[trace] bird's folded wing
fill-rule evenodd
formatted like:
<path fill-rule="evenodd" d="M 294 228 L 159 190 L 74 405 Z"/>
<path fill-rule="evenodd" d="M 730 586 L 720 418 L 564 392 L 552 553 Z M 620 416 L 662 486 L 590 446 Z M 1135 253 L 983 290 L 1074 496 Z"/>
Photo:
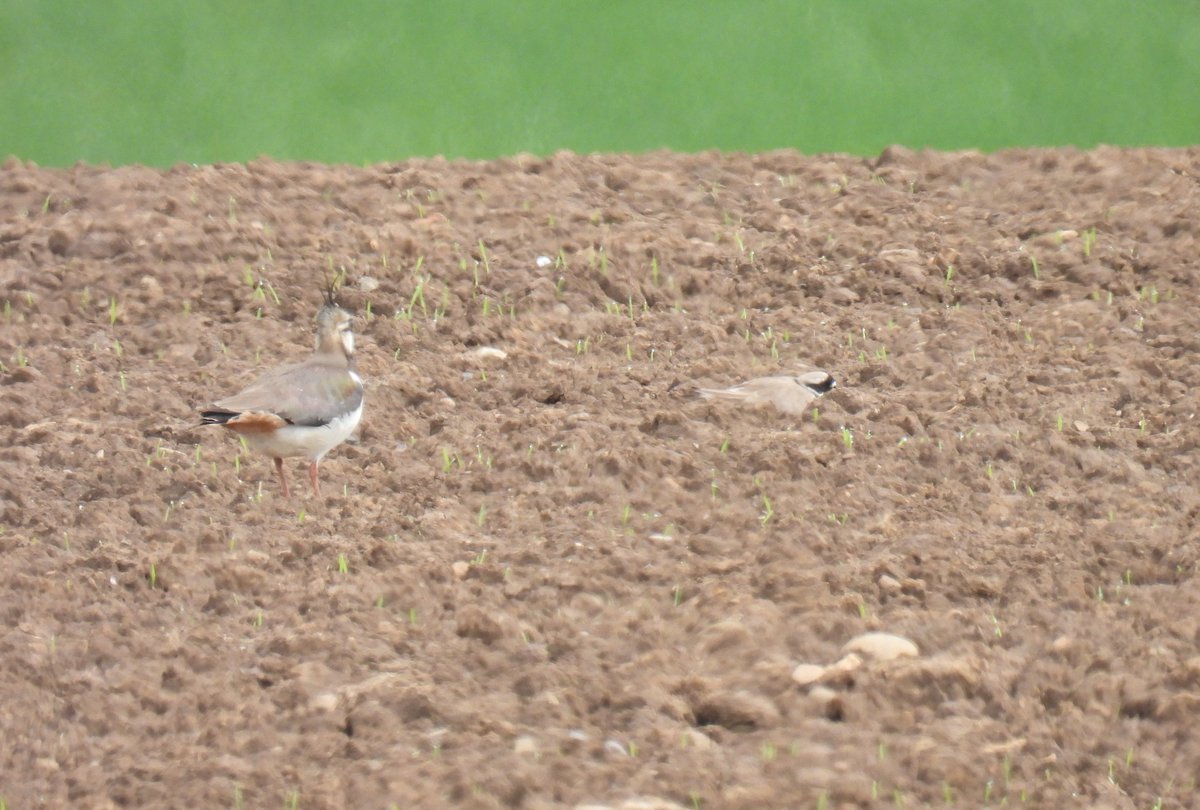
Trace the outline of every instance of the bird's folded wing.
<path fill-rule="evenodd" d="M 323 425 L 346 413 L 354 411 L 361 403 L 363 394 L 361 384 L 347 368 L 331 364 L 309 363 L 282 367 L 266 374 L 241 392 L 216 403 L 218 407 L 232 411 L 255 411 L 275 414 L 292 424 L 315 426 Z"/>

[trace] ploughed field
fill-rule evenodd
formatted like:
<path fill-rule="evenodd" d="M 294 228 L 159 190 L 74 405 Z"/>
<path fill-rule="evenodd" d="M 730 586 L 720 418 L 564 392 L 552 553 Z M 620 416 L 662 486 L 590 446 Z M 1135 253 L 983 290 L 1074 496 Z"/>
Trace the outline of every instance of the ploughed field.
<path fill-rule="evenodd" d="M 790 153 L 523 156 L 486 162 L 417 159 L 363 168 L 257 161 L 244 165 L 43 169 L 10 158 L 0 170 L 0 794 L 9 807 L 787 807 L 1000 806 L 1187 807 L 1200 803 L 1197 436 L 1200 150 L 1013 150 L 990 155 L 893 150 L 874 158 Z M 198 410 L 311 349 L 322 288 L 332 280 L 353 310 L 366 407 L 358 433 L 321 463 L 322 497 L 310 494 L 301 461 L 288 461 L 293 494 L 283 499 L 271 464 L 218 427 L 199 428 Z M 832 373 L 838 386 L 797 413 L 699 397 L 696 390 L 815 369 Z"/>

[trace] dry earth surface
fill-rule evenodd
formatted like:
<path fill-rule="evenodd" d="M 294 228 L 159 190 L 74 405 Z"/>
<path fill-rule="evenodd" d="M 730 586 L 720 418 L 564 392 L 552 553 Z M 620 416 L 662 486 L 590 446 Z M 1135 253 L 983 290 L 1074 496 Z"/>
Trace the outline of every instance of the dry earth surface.
<path fill-rule="evenodd" d="M 877 158 L 792 153 L 519 157 L 486 162 L 418 160 L 362 168 L 258 161 L 245 165 L 45 169 L 10 158 L 0 170 L 0 792 L 6 807 L 698 808 L 987 806 L 1200 807 L 1200 595 L 1197 540 L 1200 149 L 941 153 L 889 149 Z M 268 459 L 244 454 L 221 428 L 198 429 L 197 409 L 310 348 L 321 286 L 331 276 L 355 311 L 367 406 L 359 434 L 324 460 L 322 498 L 307 493 L 301 461 L 288 464 L 296 493 L 283 500 Z M 831 371 L 840 385 L 801 417 L 697 398 L 694 390 L 812 366 Z M 917 646 L 847 652 L 890 633 Z"/>

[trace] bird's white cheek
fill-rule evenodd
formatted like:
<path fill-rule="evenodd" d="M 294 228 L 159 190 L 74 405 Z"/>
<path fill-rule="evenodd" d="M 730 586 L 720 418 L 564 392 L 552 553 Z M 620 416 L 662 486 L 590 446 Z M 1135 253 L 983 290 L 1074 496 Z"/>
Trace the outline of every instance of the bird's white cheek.
<path fill-rule="evenodd" d="M 355 346 L 353 333 L 347 331 L 342 333 L 342 342 L 344 350 L 347 355 L 353 355 Z"/>

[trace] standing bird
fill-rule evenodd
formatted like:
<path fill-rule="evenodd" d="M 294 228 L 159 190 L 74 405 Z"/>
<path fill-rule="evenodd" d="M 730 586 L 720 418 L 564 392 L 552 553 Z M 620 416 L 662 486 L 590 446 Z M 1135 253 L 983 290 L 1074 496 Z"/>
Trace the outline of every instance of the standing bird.
<path fill-rule="evenodd" d="M 726 389 L 698 389 L 697 393 L 706 398 L 728 400 L 751 406 L 768 404 L 788 415 L 802 415 L 807 407 L 818 397 L 837 386 L 832 376 L 825 371 L 813 370 L 794 376 L 772 376 L 755 378 Z"/>
<path fill-rule="evenodd" d="M 332 449 L 347 439 L 359 423 L 363 410 L 363 381 L 354 369 L 354 337 L 351 329 L 352 315 L 335 303 L 330 289 L 316 318 L 317 327 L 315 351 L 307 360 L 268 371 L 241 392 L 214 403 L 214 407 L 201 412 L 201 425 L 219 424 L 239 434 L 251 449 L 273 456 L 285 498 L 290 495 L 282 460 L 287 457 L 309 458 L 309 478 L 315 496 L 319 496 L 318 467 L 320 460 Z"/>

